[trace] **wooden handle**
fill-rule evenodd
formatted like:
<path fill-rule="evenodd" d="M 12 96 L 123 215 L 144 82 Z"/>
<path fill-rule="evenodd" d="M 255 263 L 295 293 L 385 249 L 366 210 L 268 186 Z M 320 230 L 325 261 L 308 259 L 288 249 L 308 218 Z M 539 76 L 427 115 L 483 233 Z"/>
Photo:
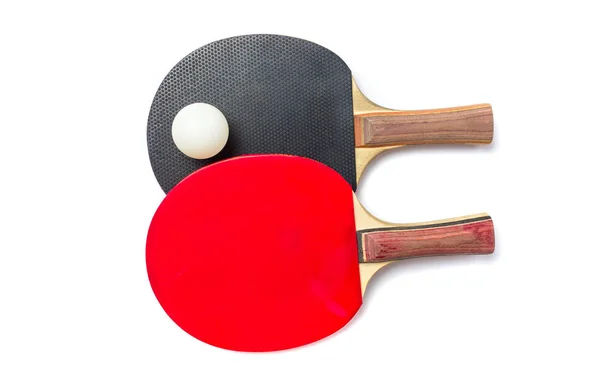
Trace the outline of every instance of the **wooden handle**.
<path fill-rule="evenodd" d="M 355 135 L 356 147 L 363 147 L 418 144 L 482 144 L 491 143 L 493 136 L 493 115 L 491 106 L 487 104 L 441 109 L 413 111 L 395 111 L 383 110 L 379 112 L 355 113 Z"/>
<path fill-rule="evenodd" d="M 357 231 L 358 235 L 360 262 L 379 262 L 427 256 L 470 254 L 488 254 L 493 253 L 495 244 L 493 223 L 490 216 L 484 215 L 475 218 L 467 217 L 446 222 L 419 225 L 391 227 L 368 229 Z"/>

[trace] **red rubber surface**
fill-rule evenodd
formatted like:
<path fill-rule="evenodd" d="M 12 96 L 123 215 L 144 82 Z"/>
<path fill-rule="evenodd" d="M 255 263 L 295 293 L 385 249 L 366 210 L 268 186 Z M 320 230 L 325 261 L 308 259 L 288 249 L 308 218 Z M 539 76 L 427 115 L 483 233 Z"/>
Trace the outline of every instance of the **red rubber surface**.
<path fill-rule="evenodd" d="M 166 312 L 183 330 L 206 343 L 223 348 L 242 351 L 270 351 L 290 348 L 313 342 L 334 333 L 350 320 L 362 304 L 353 206 L 352 189 L 337 172 L 313 160 L 290 156 L 263 155 L 236 158 L 205 167 L 186 178 L 167 195 L 153 218 L 147 238 L 146 257 L 149 279 L 155 295 Z"/>

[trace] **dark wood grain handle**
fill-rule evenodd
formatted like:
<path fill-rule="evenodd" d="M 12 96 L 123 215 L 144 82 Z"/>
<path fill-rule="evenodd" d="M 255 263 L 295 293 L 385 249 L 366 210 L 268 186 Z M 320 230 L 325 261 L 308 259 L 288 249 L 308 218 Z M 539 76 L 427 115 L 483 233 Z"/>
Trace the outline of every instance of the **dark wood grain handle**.
<path fill-rule="evenodd" d="M 476 105 L 443 109 L 410 111 L 386 111 L 355 114 L 355 133 L 356 147 L 366 147 L 398 145 L 427 144 L 482 144 L 491 143 L 493 136 L 493 115 L 491 106 L 487 104 Z"/>
<path fill-rule="evenodd" d="M 483 215 L 476 217 L 467 217 L 446 222 L 419 225 L 379 228 L 362 230 L 358 231 L 359 252 L 361 262 L 378 262 L 427 256 L 473 254 L 488 254 L 493 253 L 495 246 L 494 227 L 491 217 L 487 215 Z"/>

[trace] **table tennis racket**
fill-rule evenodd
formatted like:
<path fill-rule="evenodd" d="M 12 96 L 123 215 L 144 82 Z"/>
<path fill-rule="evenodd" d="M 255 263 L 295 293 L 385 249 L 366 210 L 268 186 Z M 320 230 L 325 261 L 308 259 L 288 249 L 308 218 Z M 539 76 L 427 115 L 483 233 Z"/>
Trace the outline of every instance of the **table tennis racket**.
<path fill-rule="evenodd" d="M 341 174 L 354 190 L 365 166 L 381 151 L 401 145 L 451 143 L 463 144 L 491 142 L 493 134 L 493 117 L 490 105 L 486 104 L 435 110 L 413 111 L 395 111 L 381 107 L 371 102 L 360 92 L 347 65 L 333 52 L 312 42 L 296 38 L 276 35 L 245 35 L 217 41 L 201 47 L 184 58 L 169 72 L 157 91 L 150 110 L 147 131 L 147 141 L 152 168 L 162 189 L 167 192 L 190 173 L 213 162 L 244 154 L 289 154 L 311 158 L 329 166 Z M 212 158 L 201 160 L 190 158 L 178 150 L 172 139 L 171 126 L 176 114 L 184 107 L 197 102 L 210 104 L 221 110 L 229 124 L 229 139 L 222 151 Z"/>
<path fill-rule="evenodd" d="M 229 159 L 203 168 L 188 176 L 168 193 L 154 215 L 147 237 L 146 260 L 149 279 L 157 299 L 174 322 L 191 335 L 211 345 L 238 351 L 272 351 L 295 347 L 319 340 L 337 331 L 350 321 L 361 305 L 367 282 L 377 269 L 394 260 L 424 256 L 492 253 L 494 249 L 494 232 L 491 218 L 484 214 L 427 223 L 398 225 L 383 222 L 370 215 L 360 206 L 349 184 L 334 170 L 311 159 L 281 155 L 255 155 Z"/>

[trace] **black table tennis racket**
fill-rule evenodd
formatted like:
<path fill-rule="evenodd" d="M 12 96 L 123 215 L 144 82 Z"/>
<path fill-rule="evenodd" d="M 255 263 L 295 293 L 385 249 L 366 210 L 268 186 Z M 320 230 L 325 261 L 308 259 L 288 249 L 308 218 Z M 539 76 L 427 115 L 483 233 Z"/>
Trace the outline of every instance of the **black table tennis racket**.
<path fill-rule="evenodd" d="M 365 166 L 379 153 L 390 148 L 411 144 L 468 143 L 490 143 L 493 135 L 493 117 L 490 105 L 485 104 L 444 109 L 416 111 L 395 111 L 378 106 L 367 99 L 356 86 L 349 68 L 335 53 L 314 43 L 297 38 L 275 35 L 246 35 L 220 40 L 201 47 L 184 58 L 170 71 L 160 86 L 153 101 L 148 119 L 147 140 L 152 168 L 161 187 L 166 192 L 195 170 L 219 160 L 246 154 L 288 154 L 311 158 L 327 165 L 341 174 L 354 190 Z M 229 122 L 229 140 L 221 152 L 210 159 L 200 160 L 188 157 L 179 151 L 172 140 L 171 127 L 174 117 L 183 107 L 196 102 L 208 103 L 221 110 Z"/>

